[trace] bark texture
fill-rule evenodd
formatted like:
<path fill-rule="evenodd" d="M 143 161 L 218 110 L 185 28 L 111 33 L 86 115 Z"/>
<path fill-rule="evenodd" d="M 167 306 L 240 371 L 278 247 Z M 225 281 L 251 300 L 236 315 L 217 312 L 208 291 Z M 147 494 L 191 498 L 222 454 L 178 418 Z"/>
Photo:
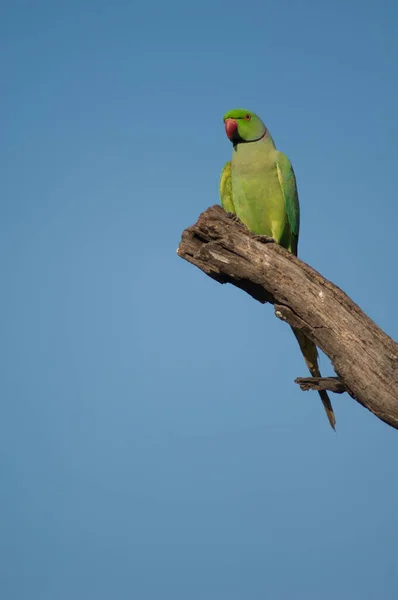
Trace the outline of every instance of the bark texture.
<path fill-rule="evenodd" d="M 198 222 L 184 231 L 177 253 L 181 257 L 195 265 L 211 277 L 221 283 L 230 283 L 242 289 L 262 303 L 267 302 L 274 304 L 276 316 L 286 321 L 292 326 L 303 330 L 330 359 L 338 378 L 300 378 L 296 381 L 304 389 L 325 389 L 339 393 L 346 392 L 362 405 L 391 426 L 398 429 L 398 344 L 385 333 L 338 287 L 323 277 L 308 265 L 265 236 L 255 236 L 231 214 L 227 213 L 219 206 L 212 206 L 199 216 Z"/>

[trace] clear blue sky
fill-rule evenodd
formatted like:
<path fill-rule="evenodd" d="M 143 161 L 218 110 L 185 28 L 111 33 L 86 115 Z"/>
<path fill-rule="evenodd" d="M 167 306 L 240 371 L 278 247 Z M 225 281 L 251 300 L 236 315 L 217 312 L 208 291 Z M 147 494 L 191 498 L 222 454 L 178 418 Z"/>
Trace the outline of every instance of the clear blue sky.
<path fill-rule="evenodd" d="M 301 257 L 345 290 L 391 337 L 398 338 L 397 236 L 398 92 L 398 9 L 396 1 L 233 2 L 29 1 L 7 0 L 0 6 L 1 68 L 0 126 L 1 386 L 0 459 L 0 596 L 6 600 L 349 600 L 396 599 L 398 581 L 398 434 L 347 397 L 334 397 L 338 431 L 333 435 L 316 394 L 301 392 L 292 380 L 307 371 L 288 327 L 274 317 L 271 306 L 261 306 L 239 290 L 217 284 L 175 255 L 181 231 L 218 198 L 218 174 L 232 151 L 223 129 L 222 114 L 237 105 L 259 112 L 280 148 L 291 158 L 297 175 L 302 209 Z M 333 374 L 328 359 L 322 357 L 323 373 Z"/>

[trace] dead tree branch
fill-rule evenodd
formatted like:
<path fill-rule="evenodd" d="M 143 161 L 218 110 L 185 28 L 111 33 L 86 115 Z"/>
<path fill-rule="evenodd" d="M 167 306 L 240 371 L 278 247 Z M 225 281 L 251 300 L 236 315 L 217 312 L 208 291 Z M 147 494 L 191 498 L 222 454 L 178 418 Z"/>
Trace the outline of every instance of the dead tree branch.
<path fill-rule="evenodd" d="M 274 242 L 271 238 L 255 236 L 241 223 L 219 206 L 213 206 L 201 214 L 196 224 L 184 230 L 177 254 L 198 267 L 208 275 L 221 283 L 230 283 L 242 289 L 262 303 L 267 302 L 274 304 L 275 314 L 296 328 L 302 329 L 330 359 L 339 378 L 300 378 L 295 381 L 304 389 L 325 389 L 338 393 L 346 392 L 387 424 L 398 429 L 398 344 L 380 329 L 342 290 L 324 278 L 319 273 Z"/>
<path fill-rule="evenodd" d="M 307 377 L 305 378 L 296 378 L 294 382 L 301 386 L 299 387 L 304 391 L 310 390 L 323 391 L 321 390 L 330 391 L 339 394 L 350 391 L 346 387 L 344 383 L 337 377 Z"/>

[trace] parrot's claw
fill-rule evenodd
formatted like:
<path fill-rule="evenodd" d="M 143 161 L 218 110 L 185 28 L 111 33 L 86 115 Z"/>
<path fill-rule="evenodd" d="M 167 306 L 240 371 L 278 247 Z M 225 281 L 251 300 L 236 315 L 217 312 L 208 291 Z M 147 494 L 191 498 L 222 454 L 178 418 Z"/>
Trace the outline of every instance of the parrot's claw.
<path fill-rule="evenodd" d="M 269 236 L 265 235 L 261 235 L 253 234 L 253 237 L 258 241 L 262 243 L 277 243 L 277 241 L 273 238 Z"/>
<path fill-rule="evenodd" d="M 253 237 L 258 241 L 262 243 L 277 243 L 275 239 L 269 236 L 263 235 L 252 234 Z M 249 228 L 240 220 L 240 219 L 235 213 L 229 212 L 227 213 L 230 219 L 238 223 L 247 229 Z"/>
<path fill-rule="evenodd" d="M 229 212 L 228 211 L 228 215 L 232 220 L 241 224 L 244 225 L 244 224 L 235 213 Z"/>

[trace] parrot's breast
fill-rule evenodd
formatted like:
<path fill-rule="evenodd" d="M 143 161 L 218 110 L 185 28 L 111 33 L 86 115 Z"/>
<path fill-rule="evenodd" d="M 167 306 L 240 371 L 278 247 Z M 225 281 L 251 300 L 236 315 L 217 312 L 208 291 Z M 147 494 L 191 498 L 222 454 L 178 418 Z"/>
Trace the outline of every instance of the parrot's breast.
<path fill-rule="evenodd" d="M 267 235 L 279 240 L 283 233 L 286 223 L 286 213 L 285 202 L 277 171 L 276 163 L 277 151 L 266 143 L 258 142 L 238 144 L 233 152 L 231 173 L 232 177 L 232 196 L 236 214 L 254 234 Z"/>

